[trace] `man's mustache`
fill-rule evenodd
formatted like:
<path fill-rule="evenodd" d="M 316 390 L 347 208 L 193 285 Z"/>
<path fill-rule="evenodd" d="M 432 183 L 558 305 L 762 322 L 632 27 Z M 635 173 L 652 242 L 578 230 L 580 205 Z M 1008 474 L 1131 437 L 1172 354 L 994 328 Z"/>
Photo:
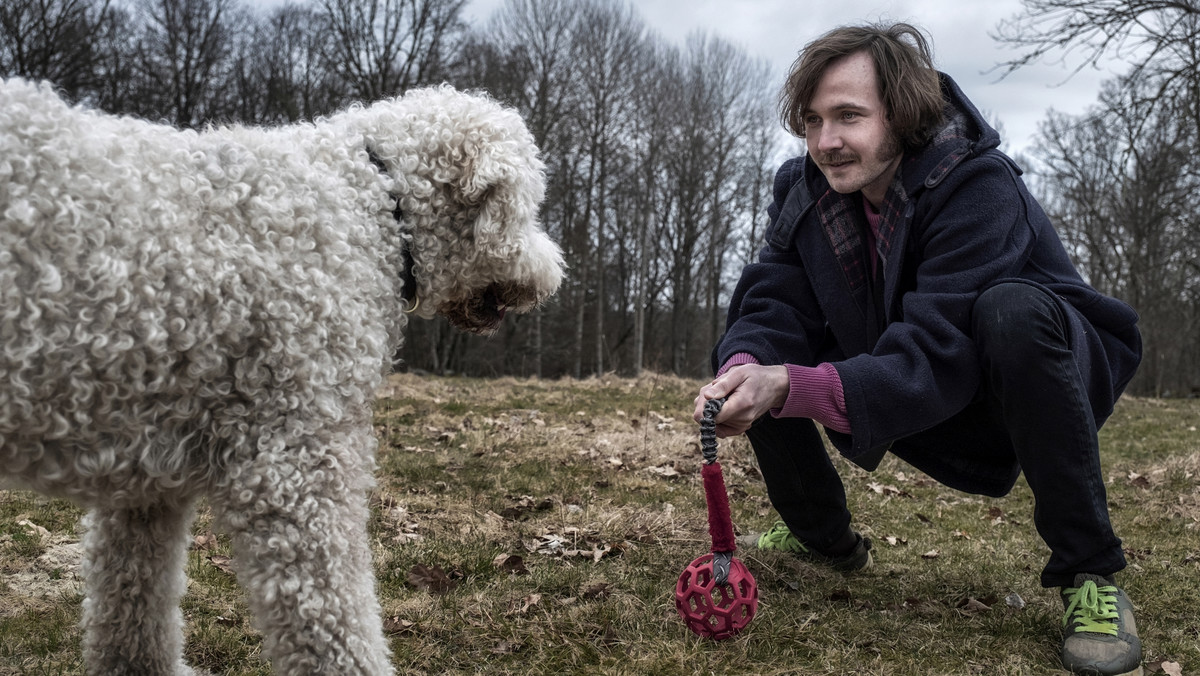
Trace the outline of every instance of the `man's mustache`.
<path fill-rule="evenodd" d="M 838 164 L 856 161 L 858 158 L 857 154 L 850 153 L 821 154 L 819 163 L 823 165 Z"/>

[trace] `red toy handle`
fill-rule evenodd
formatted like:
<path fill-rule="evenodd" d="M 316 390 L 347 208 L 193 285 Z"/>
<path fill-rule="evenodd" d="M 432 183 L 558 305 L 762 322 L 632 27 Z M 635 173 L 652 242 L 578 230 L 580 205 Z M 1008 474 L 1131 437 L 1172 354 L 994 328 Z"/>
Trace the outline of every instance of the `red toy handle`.
<path fill-rule="evenodd" d="M 736 543 L 727 493 L 720 464 L 714 461 L 712 464 L 704 464 L 701 471 L 708 511 L 708 519 L 713 553 L 736 551 Z"/>

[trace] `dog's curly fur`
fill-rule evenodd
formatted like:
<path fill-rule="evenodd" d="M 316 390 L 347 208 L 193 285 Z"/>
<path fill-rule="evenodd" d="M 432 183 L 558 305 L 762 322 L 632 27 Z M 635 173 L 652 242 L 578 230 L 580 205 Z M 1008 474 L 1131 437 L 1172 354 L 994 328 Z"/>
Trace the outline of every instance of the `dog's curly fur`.
<path fill-rule="evenodd" d="M 181 598 L 194 502 L 207 495 L 219 525 L 233 537 L 238 572 L 276 672 L 290 674 L 391 674 L 365 528 L 376 446 L 369 405 L 401 341 L 411 304 L 420 317 L 442 313 L 461 329 L 493 331 L 507 309 L 526 311 L 556 291 L 562 275 L 562 255 L 535 219 L 545 184 L 534 144 L 519 116 L 485 97 L 439 87 L 348 110 L 317 122 L 274 129 L 232 127 L 193 132 L 68 106 L 46 84 L 0 81 L 0 386 L 0 482 L 74 500 L 85 506 L 84 656 L 88 674 L 183 674 Z M 407 266 L 416 289 L 404 289 Z"/>

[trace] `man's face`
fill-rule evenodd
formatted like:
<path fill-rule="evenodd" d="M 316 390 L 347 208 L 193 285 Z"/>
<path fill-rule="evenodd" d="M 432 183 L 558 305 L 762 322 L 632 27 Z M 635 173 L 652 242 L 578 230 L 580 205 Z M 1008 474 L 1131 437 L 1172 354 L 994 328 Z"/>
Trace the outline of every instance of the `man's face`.
<path fill-rule="evenodd" d="M 879 95 L 874 63 L 866 52 L 859 52 L 841 58 L 828 66 L 819 81 L 813 97 L 805 113 L 805 134 L 809 153 L 836 192 L 847 194 L 862 191 L 867 200 L 878 208 L 902 158 L 902 149 L 888 123 L 885 107 Z"/>

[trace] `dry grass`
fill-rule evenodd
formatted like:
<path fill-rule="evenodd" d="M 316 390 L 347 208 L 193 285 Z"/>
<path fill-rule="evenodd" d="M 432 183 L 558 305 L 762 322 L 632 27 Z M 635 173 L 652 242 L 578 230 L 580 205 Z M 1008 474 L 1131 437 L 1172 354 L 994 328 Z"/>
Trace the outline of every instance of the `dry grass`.
<path fill-rule="evenodd" d="M 840 461 L 858 527 L 876 541 L 876 567 L 847 577 L 799 563 L 785 556 L 738 552 L 758 579 L 760 612 L 745 632 L 724 643 L 699 639 L 686 632 L 673 607 L 673 585 L 684 565 L 708 549 L 704 502 L 699 483 L 697 429 L 690 419 L 691 399 L 700 383 L 666 376 L 578 381 L 482 380 L 394 376 L 377 407 L 381 467 L 371 523 L 380 593 L 396 664 L 401 673 L 810 674 L 1054 674 L 1056 661 L 1059 600 L 1036 581 L 1048 552 L 1032 528 L 1032 497 L 1024 484 L 1003 500 L 976 498 L 940 487 L 894 458 L 870 475 Z M 1200 559 L 1200 401 L 1125 400 L 1102 435 L 1112 515 L 1133 564 L 1121 579 L 1137 606 L 1150 674 L 1161 661 L 1177 662 L 1186 674 L 1200 673 L 1200 639 L 1194 593 Z M 0 494 L 0 674 L 79 674 L 76 510 L 69 505 L 25 493 Z M 202 513 L 189 569 L 191 584 L 185 600 L 189 661 L 221 674 L 267 674 L 242 596 L 222 558 L 233 555 Z M 774 520 L 750 451 L 744 440 L 729 440 L 719 449 L 737 526 L 759 530 Z"/>

